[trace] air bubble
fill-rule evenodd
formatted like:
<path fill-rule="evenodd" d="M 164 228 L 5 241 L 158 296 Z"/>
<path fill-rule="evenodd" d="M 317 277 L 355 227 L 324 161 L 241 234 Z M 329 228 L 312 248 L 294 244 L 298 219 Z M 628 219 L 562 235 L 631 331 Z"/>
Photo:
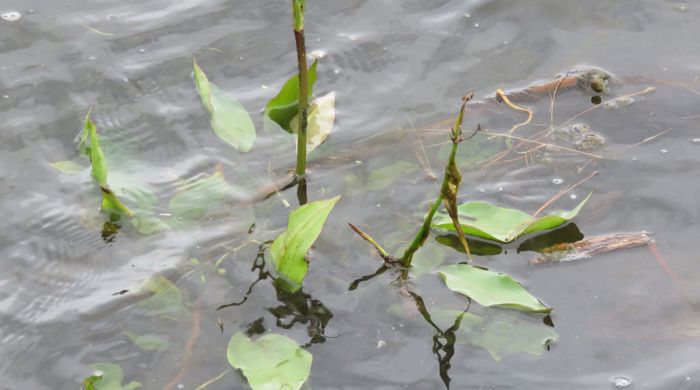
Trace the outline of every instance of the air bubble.
<path fill-rule="evenodd" d="M 565 181 L 561 178 L 554 178 L 553 180 L 552 178 L 552 183 L 556 185 L 559 185 L 563 183 Z"/>
<path fill-rule="evenodd" d="M 0 13 L 0 18 L 1 18 L 6 21 L 10 22 L 14 22 L 20 20 L 22 16 L 20 12 L 14 11 L 8 11 L 1 14 Z"/>
<path fill-rule="evenodd" d="M 696 144 L 700 144 L 700 138 L 693 138 L 691 141 L 691 142 Z"/>
<path fill-rule="evenodd" d="M 632 383 L 633 382 L 629 379 L 624 377 L 617 377 L 613 378 L 613 384 L 615 388 L 625 388 L 629 387 Z"/>
<path fill-rule="evenodd" d="M 570 199 L 574 200 L 577 199 L 577 195 L 575 194 L 571 194 L 570 197 Z"/>
<path fill-rule="evenodd" d="M 660 153 L 662 154 L 666 154 L 670 152 L 669 151 L 668 149 L 660 149 Z"/>

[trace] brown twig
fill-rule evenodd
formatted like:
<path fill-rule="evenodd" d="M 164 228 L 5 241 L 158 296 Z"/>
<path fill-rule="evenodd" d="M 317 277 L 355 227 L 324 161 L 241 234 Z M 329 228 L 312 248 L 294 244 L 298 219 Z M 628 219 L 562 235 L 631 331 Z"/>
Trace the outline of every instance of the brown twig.
<path fill-rule="evenodd" d="M 563 189 L 553 196 L 547 201 L 536 211 L 532 215 L 533 219 L 541 212 L 558 199 L 562 196 L 568 192 L 572 190 L 581 184 L 589 180 L 599 172 L 595 171 L 590 174 L 590 175 L 576 183 L 567 187 Z"/>
<path fill-rule="evenodd" d="M 673 130 L 673 128 L 669 128 L 667 129 L 662 131 L 652 136 L 648 137 L 637 143 L 630 145 L 627 146 L 629 147 L 635 147 L 644 144 L 653 140 L 661 136 L 662 135 L 667 133 Z"/>

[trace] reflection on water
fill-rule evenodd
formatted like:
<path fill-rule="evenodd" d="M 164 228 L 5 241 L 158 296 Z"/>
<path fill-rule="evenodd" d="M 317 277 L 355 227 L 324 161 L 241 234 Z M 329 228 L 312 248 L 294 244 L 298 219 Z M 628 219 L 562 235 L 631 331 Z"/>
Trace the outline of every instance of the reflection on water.
<path fill-rule="evenodd" d="M 127 379 L 141 382 L 145 388 L 196 388 L 226 370 L 225 345 L 235 331 L 283 333 L 305 345 L 315 358 L 309 385 L 316 388 L 481 388 L 606 388 L 619 376 L 639 387 L 687 389 L 700 387 L 695 359 L 698 347 L 697 233 L 698 119 L 700 46 L 696 4 L 680 1 L 500 2 L 496 1 L 308 2 L 307 46 L 329 53 L 319 64 L 318 95 L 334 90 L 338 97 L 337 127 L 330 139 L 310 156 L 310 175 L 300 198 L 290 188 L 255 204 L 242 204 L 255 190 L 285 176 L 294 163 L 294 142 L 284 134 L 259 132 L 254 154 L 238 154 L 213 134 L 190 77 L 194 55 L 222 89 L 233 94 L 254 114 L 296 68 L 287 6 L 274 1 L 85 1 L 9 0 L 0 5 L 0 258 L 4 259 L 0 283 L 0 389 L 76 388 L 95 363 L 117 363 Z M 410 282 L 414 299 L 402 295 L 383 266 L 374 277 L 361 277 L 380 266 L 378 258 L 347 229 L 346 222 L 359 224 L 392 249 L 405 247 L 436 192 L 404 131 L 414 128 L 427 153 L 427 164 L 438 172 L 445 162 L 446 127 L 431 125 L 453 115 L 459 98 L 471 89 L 484 104 L 466 115 L 465 130 L 482 123 L 485 132 L 459 149 L 464 178 L 458 201 L 483 200 L 522 210 L 536 210 L 554 194 L 597 170 L 599 174 L 558 200 L 553 208 L 569 209 L 592 190 L 594 194 L 573 225 L 505 247 L 473 242 L 481 264 L 512 275 L 554 309 L 558 340 L 543 354 L 542 341 L 555 338 L 539 317 L 499 317 L 474 305 L 460 317 L 465 300 L 448 291 L 432 272 L 435 267 L 464 260 L 449 235 L 427 242 Z M 187 183 L 219 173 L 232 191 L 202 219 L 143 236 L 129 224 L 109 225 L 98 212 L 99 198 L 87 170 L 68 175 L 55 171 L 50 162 L 79 159 L 73 142 L 91 105 L 110 165 L 110 183 L 122 197 L 135 185 L 149 195 L 149 211 L 160 220 L 172 219 L 169 202 Z M 576 117 L 606 140 L 589 155 L 540 147 L 538 156 L 481 168 L 505 143 L 501 135 L 525 118 L 489 100 L 498 87 L 513 91 L 581 66 L 594 65 L 614 74 L 610 95 L 592 107 L 591 96 L 572 89 L 522 102 L 535 113 L 532 123 L 514 133 L 523 138 Z M 273 239 L 284 226 L 291 206 L 329 196 L 344 194 L 309 257 L 309 274 L 302 293 L 288 295 L 279 293 L 260 263 L 257 244 Z M 529 267 L 530 254 L 561 240 L 640 230 L 654 232 L 659 251 L 679 280 L 668 278 L 648 250 L 629 249 L 562 266 Z M 143 287 L 156 279 L 182 300 L 181 311 L 167 314 L 147 309 Z M 242 388 L 246 379 L 229 373 L 209 388 Z M 165 349 L 144 349 L 133 341 L 136 334 L 167 342 Z M 654 89 L 613 106 L 606 100 L 639 92 Z M 576 150 L 574 143 L 559 138 L 545 141 Z M 398 303 L 405 316 L 387 313 Z M 217 311 L 218 306 L 233 302 L 242 304 Z M 253 115 L 257 128 L 263 128 L 260 115 Z"/>

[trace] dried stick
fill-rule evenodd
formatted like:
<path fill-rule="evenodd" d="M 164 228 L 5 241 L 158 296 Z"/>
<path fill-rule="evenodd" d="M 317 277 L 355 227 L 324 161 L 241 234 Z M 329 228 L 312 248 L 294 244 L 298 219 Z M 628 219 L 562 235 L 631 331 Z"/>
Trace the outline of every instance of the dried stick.
<path fill-rule="evenodd" d="M 553 196 L 547 201 L 536 211 L 532 215 L 533 219 L 541 212 L 558 199 L 562 196 L 568 192 L 572 190 L 581 184 L 589 180 L 599 172 L 595 171 L 590 174 L 590 175 L 576 183 L 572 185 L 568 186 L 564 189 L 563 189 Z"/>

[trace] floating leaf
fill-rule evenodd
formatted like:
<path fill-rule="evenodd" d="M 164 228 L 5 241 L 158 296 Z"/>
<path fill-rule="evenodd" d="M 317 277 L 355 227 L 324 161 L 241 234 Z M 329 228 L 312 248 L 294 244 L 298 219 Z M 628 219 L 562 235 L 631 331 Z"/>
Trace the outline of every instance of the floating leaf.
<path fill-rule="evenodd" d="M 256 132 L 254 124 L 250 116 L 242 105 L 235 99 L 226 95 L 214 84 L 209 82 L 207 77 L 195 61 L 193 62 L 194 71 L 194 78 L 196 87 L 200 95 L 203 105 L 211 117 L 210 124 L 217 136 L 237 149 L 246 152 L 250 151 L 256 138 Z"/>
<path fill-rule="evenodd" d="M 591 193 L 585 198 L 572 210 L 564 212 L 556 212 L 540 218 L 534 218 L 524 212 L 514 209 L 499 207 L 486 202 L 479 201 L 463 203 L 458 208 L 461 224 L 465 234 L 471 235 L 505 243 L 529 234 L 536 233 L 555 228 L 564 224 L 575 217 L 590 197 Z M 449 216 L 444 213 L 438 213 L 432 222 L 434 227 L 455 231 L 454 226 Z"/>
<path fill-rule="evenodd" d="M 439 268 L 438 272 L 449 289 L 469 297 L 483 306 L 488 307 L 495 306 L 533 312 L 542 312 L 546 313 L 552 310 L 525 290 L 521 284 L 506 274 L 494 272 L 481 268 L 464 264 L 454 264 Z"/>
<path fill-rule="evenodd" d="M 146 351 L 157 350 L 164 350 L 168 348 L 170 344 L 168 341 L 156 335 L 149 334 L 145 335 L 140 335 L 124 331 L 124 333 L 130 340 L 135 345 L 139 348 Z"/>
<path fill-rule="evenodd" d="M 253 390 L 268 390 L 279 389 L 298 390 L 309 376 L 313 358 L 311 354 L 302 348 L 293 340 L 285 336 L 277 334 L 269 334 L 261 337 L 254 342 L 241 332 L 238 332 L 232 336 L 227 348 L 227 357 L 231 366 L 242 371 Z"/>
<path fill-rule="evenodd" d="M 267 103 L 264 113 L 266 117 L 277 123 L 282 129 L 293 134 L 293 129 L 290 124 L 293 118 L 298 115 L 299 95 L 299 79 L 297 73 L 287 80 L 277 95 Z M 309 98 L 311 98 L 317 75 L 316 73 L 317 61 L 314 61 L 309 68 L 307 77 Z"/>
<path fill-rule="evenodd" d="M 221 172 L 217 171 L 210 176 L 194 180 L 182 187 L 171 199 L 169 203 L 169 207 L 174 217 L 181 219 L 197 220 L 205 216 L 208 211 L 218 206 L 225 196 L 231 192 L 231 186 L 225 181 Z"/>
<path fill-rule="evenodd" d="M 438 309 L 431 313 L 433 319 L 437 322 L 453 321 L 458 316 L 467 314 L 456 334 L 456 344 L 467 344 L 487 350 L 496 361 L 500 361 L 505 356 L 518 353 L 525 353 L 537 356 L 541 355 L 547 346 L 558 340 L 559 336 L 553 328 L 544 324 L 538 319 L 536 323 L 515 313 L 500 312 L 492 315 L 485 319 L 459 310 Z"/>
<path fill-rule="evenodd" d="M 132 390 L 142 387 L 141 383 L 133 381 L 126 385 L 122 385 L 123 377 L 124 377 L 122 369 L 118 365 L 109 363 L 98 363 L 91 366 L 94 369 L 100 373 L 98 375 L 94 375 L 84 381 L 84 386 L 88 379 L 93 378 L 89 383 L 95 390 Z M 86 390 L 90 389 L 87 386 Z M 98 377 L 100 379 L 93 379 Z"/>
<path fill-rule="evenodd" d="M 335 105 L 335 92 L 331 92 L 314 100 L 310 106 L 308 113 L 307 136 L 307 153 L 309 153 L 325 141 L 333 129 L 336 114 Z M 298 114 L 289 122 L 294 134 L 298 132 Z"/>
<path fill-rule="evenodd" d="M 139 306 L 156 314 L 167 315 L 179 314 L 185 310 L 183 303 L 182 293 L 172 282 L 162 275 L 158 274 L 152 277 L 142 288 L 142 292 L 151 296 L 139 303 Z"/>
<path fill-rule="evenodd" d="M 69 160 L 60 161 L 50 162 L 49 165 L 61 172 L 69 174 L 78 173 L 83 171 L 87 168 L 75 162 Z"/>
<path fill-rule="evenodd" d="M 290 213 L 287 228 L 282 234 L 277 237 L 271 247 L 272 259 L 277 272 L 284 280 L 290 284 L 289 288 L 292 292 L 299 289 L 308 270 L 308 265 L 304 257 L 311 246 L 319 235 L 327 218 L 340 196 L 337 196 L 331 199 L 312 202 L 302 206 Z"/>

